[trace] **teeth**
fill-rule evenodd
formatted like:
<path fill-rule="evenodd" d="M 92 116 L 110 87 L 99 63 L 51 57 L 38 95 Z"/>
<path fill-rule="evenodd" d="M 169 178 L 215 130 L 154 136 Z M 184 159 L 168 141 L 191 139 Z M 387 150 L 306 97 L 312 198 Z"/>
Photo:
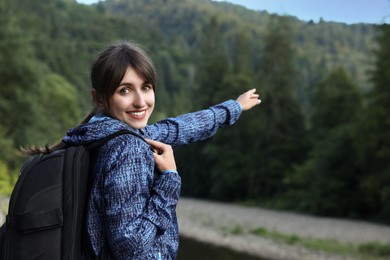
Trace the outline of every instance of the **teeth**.
<path fill-rule="evenodd" d="M 132 114 L 136 116 L 140 116 L 144 115 L 145 111 L 140 111 L 142 112 L 132 112 Z"/>

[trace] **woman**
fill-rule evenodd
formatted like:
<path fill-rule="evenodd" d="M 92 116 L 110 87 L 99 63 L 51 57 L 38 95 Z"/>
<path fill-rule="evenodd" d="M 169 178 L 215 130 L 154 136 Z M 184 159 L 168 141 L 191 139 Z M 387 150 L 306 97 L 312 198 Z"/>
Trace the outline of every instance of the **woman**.
<path fill-rule="evenodd" d="M 88 203 L 85 230 L 87 239 L 83 255 L 85 259 L 94 259 L 108 248 L 111 259 L 176 259 L 178 247 L 178 226 L 176 216 L 176 206 L 179 198 L 181 181 L 176 168 L 172 147 L 206 139 L 214 135 L 219 127 L 231 125 L 239 118 L 241 111 L 247 110 L 260 103 L 259 97 L 253 89 L 241 95 L 236 101 L 230 100 L 205 110 L 167 119 L 152 125 L 146 125 L 153 110 L 155 102 L 156 72 L 150 59 L 141 48 L 131 42 L 117 42 L 106 47 L 98 56 L 92 67 L 91 75 L 92 91 L 95 107 L 82 125 L 68 131 L 62 142 L 71 145 L 86 144 L 122 129 L 128 129 L 138 133 L 148 140 L 149 145 L 141 139 L 132 135 L 121 135 L 111 140 L 98 149 L 92 156 L 92 173 L 94 177 L 91 194 Z M 156 167 L 158 171 L 157 177 L 153 174 Z M 156 152 L 151 152 L 150 144 Z"/>

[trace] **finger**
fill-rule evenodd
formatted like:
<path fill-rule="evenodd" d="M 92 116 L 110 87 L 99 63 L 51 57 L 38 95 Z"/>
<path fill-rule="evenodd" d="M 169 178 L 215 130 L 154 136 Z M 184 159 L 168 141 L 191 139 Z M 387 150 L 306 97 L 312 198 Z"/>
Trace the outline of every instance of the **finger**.
<path fill-rule="evenodd" d="M 261 100 L 258 98 L 255 98 L 251 99 L 251 103 L 254 107 L 255 106 L 261 103 Z"/>
<path fill-rule="evenodd" d="M 165 145 L 163 143 L 149 139 L 145 139 L 152 148 L 153 151 L 154 149 L 154 153 L 157 154 L 161 155 L 164 151 L 164 149 Z"/>
<path fill-rule="evenodd" d="M 156 141 L 150 139 L 146 139 L 146 140 L 158 155 L 161 155 L 165 153 L 166 151 L 173 150 L 171 145 L 168 145 L 164 143 Z"/>
<path fill-rule="evenodd" d="M 256 92 L 256 88 L 254 88 L 248 91 L 246 92 L 249 94 L 254 94 Z"/>
<path fill-rule="evenodd" d="M 149 144 L 150 145 L 154 148 L 161 148 L 165 145 L 163 143 L 149 139 L 146 139 L 146 140 Z"/>

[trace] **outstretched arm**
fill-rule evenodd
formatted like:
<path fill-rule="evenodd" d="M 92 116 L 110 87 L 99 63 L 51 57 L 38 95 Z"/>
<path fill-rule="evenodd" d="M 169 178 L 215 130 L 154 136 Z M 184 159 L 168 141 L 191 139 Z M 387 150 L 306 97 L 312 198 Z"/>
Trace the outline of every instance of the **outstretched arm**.
<path fill-rule="evenodd" d="M 255 93 L 255 89 L 247 91 L 238 97 L 237 100 L 230 100 L 211 107 L 207 109 L 182 115 L 175 118 L 169 118 L 152 125 L 146 127 L 145 130 L 149 138 L 155 140 L 174 146 L 182 145 L 207 139 L 213 136 L 219 128 L 232 125 L 237 121 L 242 111 L 249 110 L 260 103 L 259 95 Z"/>

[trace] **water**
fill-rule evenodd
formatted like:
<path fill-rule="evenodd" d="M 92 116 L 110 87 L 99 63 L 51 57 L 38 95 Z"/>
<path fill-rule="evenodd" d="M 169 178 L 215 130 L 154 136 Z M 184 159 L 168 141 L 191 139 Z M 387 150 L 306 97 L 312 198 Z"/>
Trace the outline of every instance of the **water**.
<path fill-rule="evenodd" d="M 210 259 L 215 260 L 264 260 L 264 258 L 255 257 L 253 256 L 235 251 L 228 248 L 217 246 L 212 245 L 194 240 L 182 237 L 180 237 L 180 243 L 178 255 L 177 260 L 206 260 Z"/>

